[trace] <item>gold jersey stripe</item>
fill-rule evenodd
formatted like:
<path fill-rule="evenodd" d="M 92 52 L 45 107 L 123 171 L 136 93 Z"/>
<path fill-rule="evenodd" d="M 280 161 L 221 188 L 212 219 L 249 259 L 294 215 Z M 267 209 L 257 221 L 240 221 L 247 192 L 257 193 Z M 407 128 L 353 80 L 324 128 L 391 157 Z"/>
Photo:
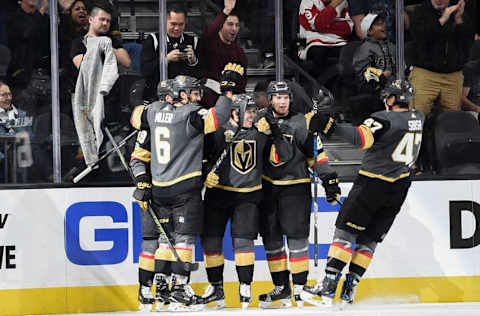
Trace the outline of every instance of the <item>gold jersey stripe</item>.
<path fill-rule="evenodd" d="M 204 259 L 205 267 L 208 268 L 218 267 L 224 264 L 224 258 L 223 254 L 215 254 L 213 255 L 204 255 Z"/>
<path fill-rule="evenodd" d="M 322 152 L 317 155 L 317 159 L 316 163 L 319 164 L 321 164 L 325 162 L 328 162 L 328 158 L 325 152 Z"/>
<path fill-rule="evenodd" d="M 201 176 L 203 172 L 199 171 L 195 171 L 195 172 L 190 173 L 167 182 L 161 182 L 154 180 L 152 180 L 152 183 L 157 186 L 170 186 L 177 183 L 194 177 Z"/>
<path fill-rule="evenodd" d="M 228 191 L 235 192 L 245 193 L 257 191 L 262 189 L 262 185 L 261 184 L 256 186 L 248 188 L 238 188 L 227 186 L 220 185 L 216 185 L 215 188 L 216 188 Z"/>
<path fill-rule="evenodd" d="M 151 152 L 142 148 L 138 148 L 134 150 L 131 155 L 132 158 L 135 159 L 148 163 L 150 163 L 151 159 Z"/>
<path fill-rule="evenodd" d="M 367 269 L 372 259 L 372 256 L 359 252 L 354 252 L 353 257 L 352 255 L 352 260 L 351 262 L 365 269 Z"/>
<path fill-rule="evenodd" d="M 314 115 L 314 113 L 313 112 L 309 112 L 305 114 L 306 124 L 306 128 L 309 129 L 310 124 L 311 120 Z"/>
<path fill-rule="evenodd" d="M 186 262 L 192 262 L 193 260 L 193 254 L 192 249 L 180 248 L 175 248 L 179 257 L 181 261 Z M 176 261 L 175 259 L 174 261 Z"/>
<path fill-rule="evenodd" d="M 132 113 L 130 121 L 131 125 L 136 129 L 139 130 L 141 129 L 141 120 L 142 114 L 145 108 L 145 105 L 140 105 L 135 107 Z"/>
<path fill-rule="evenodd" d="M 395 178 L 389 177 L 383 175 L 377 174 L 362 170 L 359 170 L 359 174 L 372 178 L 375 178 L 383 180 L 392 183 L 398 180 L 409 176 L 410 174 L 410 172 L 404 173 Z"/>
<path fill-rule="evenodd" d="M 153 256 L 149 257 L 145 257 L 140 255 L 139 258 L 139 268 L 147 271 L 154 272 L 154 258 Z"/>
<path fill-rule="evenodd" d="M 362 140 L 362 144 L 361 149 L 366 149 L 370 148 L 373 144 L 374 143 L 374 139 L 373 135 L 371 131 L 368 127 L 364 125 L 360 125 L 358 128 L 359 133 Z"/>
<path fill-rule="evenodd" d="M 332 243 L 329 249 L 328 256 L 328 257 L 332 257 L 341 261 L 345 263 L 349 262 L 352 256 L 351 250 L 343 248 L 340 244 Z"/>
<path fill-rule="evenodd" d="M 156 250 L 155 254 L 155 258 L 156 260 L 171 261 L 176 261 L 176 260 L 173 254 L 169 248 L 167 247 L 160 247 Z"/>
<path fill-rule="evenodd" d="M 211 108 L 208 113 L 207 116 L 204 121 L 204 133 L 206 134 L 214 132 L 218 129 L 218 123 L 217 118 L 215 112 L 215 108 Z"/>
<path fill-rule="evenodd" d="M 285 259 L 280 259 L 276 260 L 268 260 L 268 264 L 270 272 L 279 272 L 287 270 L 287 260 Z"/>
<path fill-rule="evenodd" d="M 274 180 L 267 176 L 262 176 L 263 179 L 273 184 L 278 185 L 287 185 L 303 183 L 309 183 L 312 181 L 308 178 L 304 178 L 291 180 Z"/>
<path fill-rule="evenodd" d="M 255 257 L 253 252 L 239 252 L 235 253 L 235 265 L 238 266 L 245 266 L 254 265 Z"/>
<path fill-rule="evenodd" d="M 277 153 L 276 148 L 274 144 L 272 144 L 270 152 L 270 162 L 271 162 L 276 165 L 278 165 L 282 163 L 279 158 Z"/>
<path fill-rule="evenodd" d="M 296 260 L 294 261 L 290 260 L 290 269 L 291 273 L 299 273 L 304 272 L 309 270 L 309 262 L 308 257 L 304 257 L 306 258 L 300 258 L 303 260 Z"/>

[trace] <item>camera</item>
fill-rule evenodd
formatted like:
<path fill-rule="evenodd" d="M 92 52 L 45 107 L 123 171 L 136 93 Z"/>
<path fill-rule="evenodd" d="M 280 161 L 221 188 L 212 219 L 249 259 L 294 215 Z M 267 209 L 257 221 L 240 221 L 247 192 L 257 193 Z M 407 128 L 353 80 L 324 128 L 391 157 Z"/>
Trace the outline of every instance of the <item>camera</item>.
<path fill-rule="evenodd" d="M 185 53 L 187 48 L 187 45 L 186 44 L 182 42 L 183 43 L 178 43 L 177 47 L 176 45 L 176 49 L 177 49 L 181 52 Z"/>

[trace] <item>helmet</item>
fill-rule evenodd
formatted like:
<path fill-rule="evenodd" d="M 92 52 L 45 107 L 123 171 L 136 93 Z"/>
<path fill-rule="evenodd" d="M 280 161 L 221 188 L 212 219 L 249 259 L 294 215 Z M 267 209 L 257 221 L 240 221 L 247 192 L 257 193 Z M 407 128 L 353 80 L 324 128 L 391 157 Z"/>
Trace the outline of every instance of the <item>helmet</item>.
<path fill-rule="evenodd" d="M 254 98 L 252 95 L 244 93 L 245 94 L 242 94 L 234 95 L 232 101 L 232 110 L 238 111 L 237 112 L 239 116 L 239 125 L 243 127 L 243 121 L 244 115 L 247 109 L 252 108 L 256 108 L 256 104 L 255 103 Z"/>
<path fill-rule="evenodd" d="M 312 97 L 313 107 L 314 112 L 321 112 L 330 111 L 332 106 L 333 106 L 335 101 L 333 96 L 331 92 L 326 88 L 322 86 L 319 89 L 317 94 L 316 94 Z"/>
<path fill-rule="evenodd" d="M 292 95 L 291 90 L 286 81 L 274 81 L 270 82 L 267 88 L 267 93 L 269 101 L 271 101 L 273 95 L 280 94 L 288 94 L 291 100 L 292 100 Z"/>
<path fill-rule="evenodd" d="M 413 97 L 414 93 L 413 86 L 412 88 L 408 81 L 404 80 L 395 80 L 385 86 L 381 93 L 381 97 L 384 101 L 394 95 L 395 99 L 393 105 L 398 105 L 402 107 L 408 107 Z"/>
<path fill-rule="evenodd" d="M 178 100 L 180 97 L 180 92 L 183 91 L 189 96 L 192 90 L 198 90 L 202 91 L 201 85 L 199 80 L 193 77 L 180 75 L 178 76 L 177 76 L 173 79 L 171 79 L 171 94 L 169 94 L 174 100 Z"/>
<path fill-rule="evenodd" d="M 163 101 L 164 101 L 165 96 L 169 95 L 173 95 L 172 79 L 168 79 L 160 82 L 159 83 L 157 87 L 157 94 L 160 100 Z"/>

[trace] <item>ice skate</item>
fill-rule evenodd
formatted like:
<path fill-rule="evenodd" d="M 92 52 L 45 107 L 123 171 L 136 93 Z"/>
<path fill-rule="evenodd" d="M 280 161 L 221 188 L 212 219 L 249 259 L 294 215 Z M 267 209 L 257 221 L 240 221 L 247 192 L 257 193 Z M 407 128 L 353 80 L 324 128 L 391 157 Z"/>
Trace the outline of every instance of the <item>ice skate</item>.
<path fill-rule="evenodd" d="M 168 305 L 170 302 L 169 298 L 170 294 L 170 292 L 167 278 L 164 275 L 158 274 L 155 277 L 155 290 L 156 288 L 155 295 L 156 307 L 156 311 L 161 311 L 163 307 L 163 305 Z"/>
<path fill-rule="evenodd" d="M 209 303 L 213 302 L 217 305 L 216 306 L 217 309 L 221 309 L 226 307 L 225 301 L 225 297 L 223 288 L 223 284 L 209 284 L 204 293 L 199 300 L 200 303 L 205 305 Z"/>
<path fill-rule="evenodd" d="M 336 274 L 327 274 L 321 283 L 322 284 L 318 283 L 313 286 L 304 286 L 300 296 L 302 300 L 316 306 L 323 307 L 332 307 L 332 301 L 335 296 L 336 290 L 341 274 L 340 273 Z M 317 299 L 321 297 L 321 300 Z"/>
<path fill-rule="evenodd" d="M 139 307 L 140 311 L 151 311 L 154 302 L 154 298 L 152 292 L 151 287 L 142 285 L 140 285 L 138 298 L 139 300 Z"/>
<path fill-rule="evenodd" d="M 170 311 L 180 312 L 189 311 L 197 311 L 201 310 L 205 307 L 201 302 L 201 298 L 195 294 L 193 290 L 190 285 L 186 284 L 177 284 L 171 288 L 169 300 L 170 302 L 168 309 Z"/>
<path fill-rule="evenodd" d="M 355 276 L 354 275 L 350 273 L 346 275 L 346 279 L 343 284 L 341 291 L 340 297 L 342 301 L 342 307 L 344 308 L 348 306 L 349 305 L 353 304 L 354 299 L 356 290 L 356 287 L 359 281 L 359 279 Z"/>
<path fill-rule="evenodd" d="M 298 308 L 303 308 L 304 304 L 303 300 L 302 300 L 300 295 L 303 290 L 303 285 L 298 284 L 294 284 L 293 291 L 294 296 L 294 300 Z"/>
<path fill-rule="evenodd" d="M 274 288 L 271 292 L 259 295 L 259 308 L 287 308 L 292 305 L 291 300 L 291 291 L 290 287 L 287 283 L 286 285 L 282 285 L 276 286 Z M 281 305 L 274 305 L 272 304 L 279 301 Z"/>
<path fill-rule="evenodd" d="M 251 288 L 249 284 L 244 283 L 240 283 L 239 290 L 239 300 L 243 309 L 247 309 L 249 305 L 251 302 Z"/>

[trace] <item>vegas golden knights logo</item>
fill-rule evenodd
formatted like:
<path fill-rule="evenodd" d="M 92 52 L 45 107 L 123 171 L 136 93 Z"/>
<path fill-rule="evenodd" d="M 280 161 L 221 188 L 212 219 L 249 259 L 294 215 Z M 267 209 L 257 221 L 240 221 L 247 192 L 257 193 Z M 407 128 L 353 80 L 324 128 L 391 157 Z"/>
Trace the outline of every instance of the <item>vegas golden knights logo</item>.
<path fill-rule="evenodd" d="M 242 140 L 240 141 L 234 141 L 231 145 L 231 154 L 230 156 L 231 166 L 241 174 L 246 174 L 252 170 L 253 170 L 256 165 L 256 140 Z"/>

